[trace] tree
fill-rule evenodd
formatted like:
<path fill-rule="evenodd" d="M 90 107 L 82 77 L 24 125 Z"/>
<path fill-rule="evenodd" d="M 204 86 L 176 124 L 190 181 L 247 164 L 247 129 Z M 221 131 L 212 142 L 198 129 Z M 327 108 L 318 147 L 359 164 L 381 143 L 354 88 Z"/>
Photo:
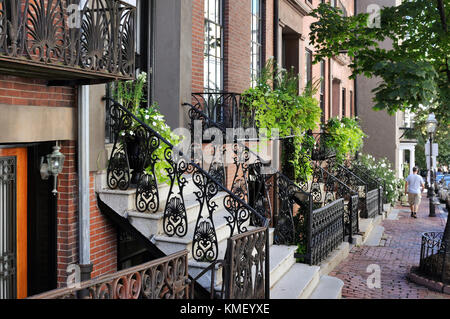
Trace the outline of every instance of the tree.
<path fill-rule="evenodd" d="M 419 111 L 422 106 L 426 106 L 429 112 L 434 112 L 444 126 L 448 126 L 450 117 L 450 74 L 449 59 L 450 45 L 448 29 L 450 6 L 448 1 L 438 0 L 410 0 L 393 7 L 385 7 L 380 11 L 380 26 L 371 27 L 366 13 L 345 17 L 339 9 L 323 3 L 310 14 L 318 20 L 311 25 L 310 42 L 316 49 L 315 62 L 345 53 L 352 59 L 352 79 L 361 74 L 369 77 L 380 77 L 380 84 L 374 90 L 374 110 L 385 110 L 390 114 L 408 109 L 413 112 Z M 379 43 L 387 40 L 392 43 L 392 49 L 380 48 Z"/>

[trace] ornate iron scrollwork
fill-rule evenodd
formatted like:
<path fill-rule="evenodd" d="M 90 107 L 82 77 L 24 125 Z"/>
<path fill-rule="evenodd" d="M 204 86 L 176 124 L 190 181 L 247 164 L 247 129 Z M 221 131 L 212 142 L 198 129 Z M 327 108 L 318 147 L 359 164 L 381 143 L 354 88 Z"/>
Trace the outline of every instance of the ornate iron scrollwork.
<path fill-rule="evenodd" d="M 213 197 L 216 196 L 219 190 L 218 185 L 206 177 L 206 175 L 198 170 L 194 170 L 192 180 L 199 190 L 199 191 L 194 192 L 200 205 L 199 212 L 195 227 L 192 248 L 192 254 L 195 260 L 209 262 L 216 260 L 218 255 L 218 242 L 213 219 L 213 215 L 218 205 L 213 201 Z"/>
<path fill-rule="evenodd" d="M 183 238 L 186 235 L 188 228 L 187 214 L 184 199 L 183 190 L 187 183 L 186 178 L 182 175 L 188 170 L 188 165 L 184 159 L 174 157 L 173 149 L 167 148 L 164 155 L 166 160 L 170 165 L 171 167 L 166 169 L 170 180 L 170 186 L 167 198 L 166 206 L 164 211 L 163 226 L 165 234 L 170 237 L 175 235 Z"/>
<path fill-rule="evenodd" d="M 86 1 L 83 7 L 75 1 L 53 0 L 29 0 L 25 1 L 9 0 L 2 0 L 0 4 L 0 58 L 16 62 L 36 65 L 47 68 L 63 68 L 75 72 L 92 72 L 99 75 L 113 75 L 120 78 L 133 78 L 135 73 L 134 40 L 135 8 L 120 1 L 110 0 L 94 0 Z M 74 12 L 72 5 L 80 5 Z"/>
<path fill-rule="evenodd" d="M 277 221 L 275 226 L 274 239 L 274 244 L 293 244 L 295 241 L 295 227 L 293 219 L 294 197 L 295 193 L 297 190 L 297 186 L 289 181 L 288 179 L 283 176 L 279 175 L 277 177 L 277 194 L 280 200 L 280 207 L 278 212 Z"/>
<path fill-rule="evenodd" d="M 127 151 L 126 142 L 124 137 L 131 128 L 132 124 L 132 118 L 122 109 L 116 105 L 112 105 L 110 109 L 111 121 L 111 125 L 114 136 L 114 142 L 109 161 L 107 171 L 107 184 L 110 189 L 116 189 L 127 190 L 130 184 L 130 168 Z"/>

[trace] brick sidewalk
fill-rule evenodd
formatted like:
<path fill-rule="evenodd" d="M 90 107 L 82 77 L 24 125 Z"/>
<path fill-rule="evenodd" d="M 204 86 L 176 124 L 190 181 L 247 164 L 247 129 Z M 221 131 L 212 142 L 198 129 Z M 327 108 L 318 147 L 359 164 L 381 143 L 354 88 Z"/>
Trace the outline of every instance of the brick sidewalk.
<path fill-rule="evenodd" d="M 411 217 L 409 208 L 400 206 L 394 207 L 400 210 L 397 220 L 384 220 L 381 225 L 385 228 L 383 238 L 388 237 L 384 245 L 375 247 L 367 246 L 353 247 L 348 257 L 330 273 L 330 276 L 338 277 L 345 282 L 342 292 L 342 298 L 398 299 L 409 298 L 414 299 L 421 298 L 446 298 L 450 299 L 450 295 L 438 293 L 408 281 L 406 276 L 411 266 L 417 266 L 419 262 L 421 243 L 421 233 L 428 231 L 444 231 L 447 216 L 436 207 L 436 217 L 432 218 L 428 217 L 428 199 L 424 193 L 416 220 Z M 369 288 L 366 281 L 373 271 L 367 272 L 367 267 L 372 264 L 380 265 L 381 272 L 381 288 Z"/>

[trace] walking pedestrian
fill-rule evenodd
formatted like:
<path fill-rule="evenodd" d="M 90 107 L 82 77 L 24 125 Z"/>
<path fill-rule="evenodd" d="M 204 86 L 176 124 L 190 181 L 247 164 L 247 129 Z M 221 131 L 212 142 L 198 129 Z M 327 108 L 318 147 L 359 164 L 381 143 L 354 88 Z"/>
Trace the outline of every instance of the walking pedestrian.
<path fill-rule="evenodd" d="M 405 192 L 408 196 L 408 200 L 411 210 L 411 217 L 417 218 L 416 214 L 418 210 L 421 199 L 421 195 L 424 189 L 424 182 L 422 177 L 418 173 L 418 168 L 414 167 L 411 174 L 406 178 Z"/>

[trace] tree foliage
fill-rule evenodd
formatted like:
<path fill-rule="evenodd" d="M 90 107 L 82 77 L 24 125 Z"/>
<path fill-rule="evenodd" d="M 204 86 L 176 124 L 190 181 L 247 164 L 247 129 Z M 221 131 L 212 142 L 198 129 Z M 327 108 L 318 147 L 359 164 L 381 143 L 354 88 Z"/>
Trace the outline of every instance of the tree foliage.
<path fill-rule="evenodd" d="M 374 95 L 375 109 L 380 110 L 384 109 L 390 114 L 408 109 L 416 113 L 422 105 L 430 107 L 428 112 L 434 112 L 447 126 L 450 118 L 450 75 L 449 60 L 450 44 L 447 22 L 450 16 L 450 5 L 448 1 L 440 0 L 410 0 L 393 7 L 384 7 L 381 11 L 381 22 L 379 27 L 372 27 L 368 22 L 369 14 L 359 14 L 345 17 L 339 9 L 323 3 L 310 14 L 319 20 L 311 25 L 310 42 L 316 48 L 315 61 L 336 56 L 345 52 L 351 59 L 352 79 L 361 74 L 367 77 L 378 77 L 381 81 L 373 91 Z M 386 41 L 392 44 L 392 48 L 384 49 L 379 44 Z"/>

